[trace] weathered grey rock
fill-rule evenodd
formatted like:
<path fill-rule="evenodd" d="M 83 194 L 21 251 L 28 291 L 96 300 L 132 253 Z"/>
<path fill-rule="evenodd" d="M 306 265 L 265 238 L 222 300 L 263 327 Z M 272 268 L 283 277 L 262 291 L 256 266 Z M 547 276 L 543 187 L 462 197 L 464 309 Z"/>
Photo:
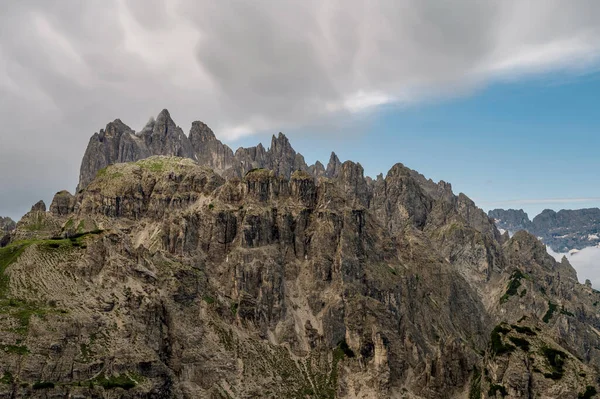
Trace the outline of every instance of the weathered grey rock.
<path fill-rule="evenodd" d="M 309 166 L 308 171 L 312 176 L 318 179 L 320 177 L 325 176 L 325 168 L 323 164 L 319 161 L 316 161 L 314 165 Z"/>
<path fill-rule="evenodd" d="M 95 134 L 91 137 L 81 163 L 79 183 L 77 189 L 79 191 L 87 186 L 94 178 L 99 171 L 111 164 L 122 162 L 129 162 L 134 161 L 148 157 L 150 154 L 143 140 L 135 135 L 134 131 L 118 119 L 106 125 L 106 128 Z"/>
<path fill-rule="evenodd" d="M 159 114 L 154 121 L 151 121 L 142 131 L 139 136 L 143 139 L 149 154 L 154 155 L 177 156 L 177 157 L 194 158 L 194 151 L 188 138 L 184 134 L 182 129 L 178 127 L 172 119 L 168 110 L 164 109 Z"/>
<path fill-rule="evenodd" d="M 65 190 L 57 192 L 54 197 L 50 206 L 50 211 L 53 215 L 58 216 L 65 216 L 73 212 L 75 207 L 75 198 L 72 194 Z"/>
<path fill-rule="evenodd" d="M 15 228 L 16 224 L 11 218 L 7 217 L 0 217 L 0 233 L 4 232 L 4 233 L 12 231 Z"/>
<path fill-rule="evenodd" d="M 190 131 L 189 138 L 197 160 L 199 164 L 207 166 L 220 173 L 234 166 L 235 161 L 233 151 L 226 145 L 217 139 L 211 129 L 205 123 L 198 121 L 192 122 L 192 127 Z"/>
<path fill-rule="evenodd" d="M 338 176 L 342 164 L 337 156 L 334 152 L 332 152 L 325 172 L 325 176 L 329 178 L 334 178 Z"/>

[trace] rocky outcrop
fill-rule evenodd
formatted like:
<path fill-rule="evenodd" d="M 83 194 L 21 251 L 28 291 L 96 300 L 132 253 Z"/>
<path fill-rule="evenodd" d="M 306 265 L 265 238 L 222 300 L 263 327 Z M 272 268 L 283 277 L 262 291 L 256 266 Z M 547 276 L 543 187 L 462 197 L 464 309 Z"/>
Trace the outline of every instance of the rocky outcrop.
<path fill-rule="evenodd" d="M 69 214 L 74 211 L 75 203 L 75 198 L 72 194 L 65 190 L 57 192 L 54 197 L 50 206 L 50 211 L 53 215 L 58 216 L 64 216 Z"/>
<path fill-rule="evenodd" d="M 233 167 L 235 163 L 233 151 L 226 145 L 217 139 L 211 129 L 205 123 L 198 121 L 192 122 L 192 127 L 190 131 L 189 138 L 197 160 L 199 164 L 207 166 L 221 173 Z"/>
<path fill-rule="evenodd" d="M 506 210 L 498 209 L 488 212 L 489 216 L 495 219 L 498 226 L 513 233 L 519 230 L 526 230 L 539 237 L 556 252 L 567 252 L 571 250 L 600 245 L 600 208 L 594 208 L 575 210 L 561 210 L 557 212 L 547 209 L 535 217 L 530 221 L 526 213 L 521 210 Z"/>

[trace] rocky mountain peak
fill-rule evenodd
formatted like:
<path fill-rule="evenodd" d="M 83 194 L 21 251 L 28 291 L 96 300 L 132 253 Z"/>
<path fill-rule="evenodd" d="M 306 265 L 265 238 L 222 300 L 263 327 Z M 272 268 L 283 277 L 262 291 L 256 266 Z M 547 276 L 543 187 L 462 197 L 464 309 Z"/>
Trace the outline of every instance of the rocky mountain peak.
<path fill-rule="evenodd" d="M 340 171 L 341 165 L 342 165 L 337 155 L 332 151 L 325 173 L 325 176 L 329 178 L 333 178 L 337 177 Z"/>
<path fill-rule="evenodd" d="M 41 200 L 37 202 L 31 207 L 31 211 L 29 212 L 46 212 L 47 208 L 46 207 L 45 201 Z"/>
<path fill-rule="evenodd" d="M 70 214 L 74 211 L 75 203 L 75 197 L 71 193 L 66 190 L 61 191 L 56 193 L 53 199 L 49 209 L 52 214 L 56 216 L 62 216 Z"/>
<path fill-rule="evenodd" d="M 1 217 L 0 215 L 0 232 L 3 233 L 9 232 L 13 230 L 15 230 L 14 229 L 16 225 L 15 221 L 13 220 L 9 217 Z M 1 233 L 0 236 L 2 235 Z"/>
<path fill-rule="evenodd" d="M 189 138 L 192 143 L 203 143 L 211 141 L 217 140 L 215 135 L 211 129 L 203 122 L 197 121 L 192 122 L 192 126 L 190 131 Z"/>

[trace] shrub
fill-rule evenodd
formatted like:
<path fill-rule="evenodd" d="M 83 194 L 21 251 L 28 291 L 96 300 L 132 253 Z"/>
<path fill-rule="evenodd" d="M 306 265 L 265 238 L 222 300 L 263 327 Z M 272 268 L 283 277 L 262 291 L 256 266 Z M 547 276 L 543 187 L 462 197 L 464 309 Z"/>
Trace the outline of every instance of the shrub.
<path fill-rule="evenodd" d="M 557 305 L 552 303 L 553 302 L 548 301 L 548 309 L 542 320 L 546 323 L 548 323 L 551 319 L 553 315 L 557 308 Z"/>
<path fill-rule="evenodd" d="M 566 353 L 556 349 L 548 347 L 542 347 L 542 353 L 546 358 L 549 364 L 551 369 L 551 373 L 544 373 L 544 377 L 556 380 L 562 378 L 564 371 L 564 362 L 567 357 Z"/>
<path fill-rule="evenodd" d="M 530 348 L 530 343 L 526 339 L 515 337 L 509 337 L 509 340 L 514 343 L 517 347 L 521 348 L 523 351 L 528 352 Z"/>
<path fill-rule="evenodd" d="M 33 387 L 34 390 L 49 389 L 51 389 L 55 387 L 55 385 L 53 382 L 45 381 L 37 381 L 39 382 L 35 382 L 32 387 Z"/>
<path fill-rule="evenodd" d="M 498 392 L 504 397 L 508 395 L 508 393 L 505 387 L 501 385 L 491 384 L 489 389 L 488 392 L 488 396 L 494 397 L 496 394 L 496 392 Z"/>
<path fill-rule="evenodd" d="M 597 394 L 596 388 L 593 386 L 586 386 L 586 388 L 585 392 L 581 393 L 578 394 L 578 398 L 581 399 L 590 399 Z"/>

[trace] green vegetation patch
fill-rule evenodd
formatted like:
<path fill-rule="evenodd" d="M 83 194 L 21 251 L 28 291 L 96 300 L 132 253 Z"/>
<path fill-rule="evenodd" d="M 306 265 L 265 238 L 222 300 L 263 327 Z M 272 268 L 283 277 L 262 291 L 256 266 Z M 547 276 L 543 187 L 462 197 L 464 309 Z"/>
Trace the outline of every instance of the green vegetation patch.
<path fill-rule="evenodd" d="M 137 385 L 136 381 L 126 374 L 111 376 L 107 378 L 104 374 L 102 374 L 92 381 L 101 386 L 105 389 L 110 389 L 121 388 L 127 390 L 133 388 Z"/>
<path fill-rule="evenodd" d="M 508 344 L 504 344 L 502 339 L 502 335 L 507 334 L 511 329 L 506 328 L 502 325 L 498 325 L 492 330 L 491 334 L 490 347 L 492 355 L 500 355 L 514 351 L 516 349 L 515 346 Z"/>
<path fill-rule="evenodd" d="M 10 299 L 0 299 L 0 315 L 7 315 L 17 320 L 18 321 L 18 325 L 13 331 L 19 334 L 26 334 L 29 328 L 30 320 L 32 316 L 43 317 L 50 313 L 66 313 L 65 310 L 46 307 L 34 302 L 29 302 L 12 298 Z"/>
<path fill-rule="evenodd" d="M 6 353 L 21 355 L 25 355 L 29 353 L 29 350 L 27 346 L 21 345 L 0 345 L 0 348 Z"/>
<path fill-rule="evenodd" d="M 0 377 L 0 383 L 9 385 L 13 383 L 14 381 L 14 379 L 12 375 L 9 371 L 5 371 L 1 379 Z"/>
<path fill-rule="evenodd" d="M 509 340 L 513 343 L 518 347 L 522 349 L 523 351 L 528 352 L 530 348 L 530 342 L 525 339 L 517 337 L 511 337 L 513 336 L 509 337 Z"/>
<path fill-rule="evenodd" d="M 473 370 L 472 380 L 471 381 L 469 393 L 469 399 L 481 399 L 481 371 L 475 366 Z"/>
<path fill-rule="evenodd" d="M 521 286 L 520 280 L 526 277 L 520 270 L 515 270 L 511 275 L 505 294 L 500 298 L 500 304 L 504 303 L 512 296 L 517 295 L 518 288 Z"/>
<path fill-rule="evenodd" d="M 542 320 L 546 323 L 550 323 L 549 322 L 553 316 L 553 315 L 557 309 L 558 306 L 549 301 L 548 302 L 548 309 Z"/>
<path fill-rule="evenodd" d="M 576 316 L 571 312 L 569 311 L 564 308 L 564 304 L 562 307 L 561 305 L 560 313 L 568 316 L 572 317 Z"/>
<path fill-rule="evenodd" d="M 564 363 L 567 358 L 567 354 L 559 350 L 552 348 L 548 347 L 544 347 L 540 350 L 547 360 L 550 367 L 550 373 L 544 373 L 544 377 L 549 378 L 555 380 L 561 379 L 564 373 Z"/>
<path fill-rule="evenodd" d="M 517 332 L 521 334 L 523 334 L 531 336 L 536 336 L 537 334 L 529 327 L 525 326 L 511 325 L 512 328 Z"/>
<path fill-rule="evenodd" d="M 16 261 L 28 246 L 35 242 L 32 240 L 28 240 L 26 241 L 22 241 L 11 244 L 3 248 L 0 248 L 0 298 L 4 297 L 5 293 L 8 288 L 9 280 L 8 276 L 5 275 L 6 268 Z"/>
<path fill-rule="evenodd" d="M 593 386 L 586 386 L 586 390 L 582 393 L 579 393 L 578 395 L 578 399 L 590 399 L 593 397 L 597 394 L 597 391 L 595 387 Z"/>
<path fill-rule="evenodd" d="M 51 389 L 55 387 L 55 385 L 53 382 L 45 381 L 37 381 L 39 382 L 35 382 L 32 387 L 34 390 Z"/>
<path fill-rule="evenodd" d="M 267 169 L 261 168 L 254 168 L 256 169 L 252 169 L 245 174 L 244 178 L 248 181 L 254 181 L 267 180 L 271 177 L 274 176 L 273 172 Z"/>
<path fill-rule="evenodd" d="M 293 172 L 291 176 L 291 179 L 298 180 L 312 180 L 312 176 L 306 172 L 301 170 L 297 170 Z"/>
<path fill-rule="evenodd" d="M 493 384 L 491 384 L 489 389 L 488 392 L 488 396 L 495 397 L 497 392 L 500 393 L 502 397 L 504 397 L 508 395 L 508 393 L 505 387 L 501 385 Z"/>
<path fill-rule="evenodd" d="M 9 279 L 5 272 L 7 268 L 19 258 L 26 249 L 32 245 L 38 245 L 41 250 L 53 251 L 54 250 L 61 250 L 86 247 L 85 238 L 89 235 L 95 235 L 104 232 L 98 229 L 93 231 L 84 233 L 80 233 L 73 235 L 68 238 L 55 237 L 47 240 L 23 240 L 12 243 L 5 247 L 0 249 L 0 298 L 4 298 L 8 289 Z"/>

